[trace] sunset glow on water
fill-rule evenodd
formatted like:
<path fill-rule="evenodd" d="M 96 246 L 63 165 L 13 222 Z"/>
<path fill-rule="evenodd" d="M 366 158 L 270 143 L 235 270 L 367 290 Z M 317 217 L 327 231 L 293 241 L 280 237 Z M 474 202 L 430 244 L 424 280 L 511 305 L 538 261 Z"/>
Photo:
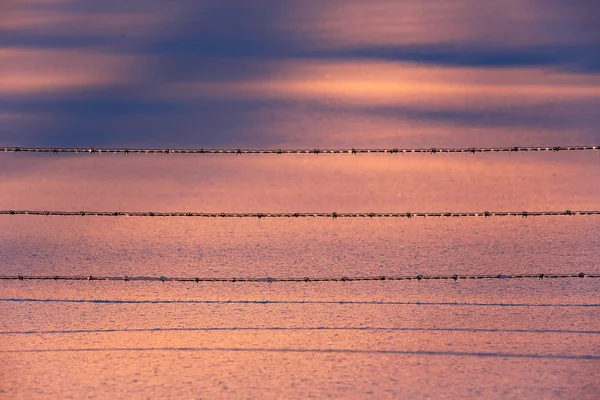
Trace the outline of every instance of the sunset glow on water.
<path fill-rule="evenodd" d="M 600 397 L 600 278 L 507 279 L 518 274 L 600 274 L 600 216 L 360 218 L 188 218 L 0 215 L 0 276 L 16 278 L 0 282 L 0 398 L 486 398 L 594 399 Z M 197 0 L 149 1 L 9 0 L 0 2 L 0 147 L 308 149 L 484 147 L 600 145 L 600 37 L 597 6 L 593 0 L 435 1 L 393 0 Z M 237 213 L 454 212 L 600 210 L 600 150 L 455 154 L 228 154 L 70 154 L 0 153 L 0 210 L 110 211 Z M 265 282 L 207 282 L 18 280 L 18 276 L 200 277 L 225 279 L 260 278 Z M 276 282 L 279 278 L 490 275 L 499 279 L 380 281 Z"/>

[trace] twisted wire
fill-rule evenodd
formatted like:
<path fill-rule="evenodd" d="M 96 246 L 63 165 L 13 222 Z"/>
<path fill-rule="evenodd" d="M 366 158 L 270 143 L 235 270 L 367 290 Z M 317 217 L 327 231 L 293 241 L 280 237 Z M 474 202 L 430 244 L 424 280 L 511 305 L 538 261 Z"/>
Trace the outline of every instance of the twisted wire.
<path fill-rule="evenodd" d="M 43 280 L 66 281 L 150 281 L 173 282 L 250 282 L 258 283 L 289 282 L 336 282 L 359 281 L 373 281 L 448 280 L 456 281 L 460 280 L 523 279 L 558 279 L 581 278 L 600 278 L 600 274 L 588 274 L 582 272 L 578 273 L 556 274 L 537 273 L 533 274 L 508 274 L 486 275 L 431 275 L 379 276 L 353 276 L 331 277 L 281 277 L 277 278 L 269 277 L 236 277 L 232 278 L 216 277 L 168 277 L 162 276 L 158 277 L 152 276 L 104 276 L 82 275 L 65 276 L 57 275 L 32 275 L 0 276 L 0 280 Z"/>
<path fill-rule="evenodd" d="M 544 152 L 600 150 L 600 145 L 586 145 L 584 146 L 529 146 L 495 147 L 447 148 L 442 147 L 424 148 L 342 148 L 338 149 L 316 148 L 299 148 L 275 149 L 259 148 L 255 149 L 245 148 L 190 148 L 186 149 L 148 148 L 115 148 L 71 147 L 67 148 L 19 147 L 0 147 L 0 152 L 21 153 L 77 153 L 100 154 L 104 153 L 115 154 L 218 154 L 275 154 L 279 155 L 288 154 L 378 154 L 383 153 L 392 154 L 425 153 L 433 154 L 440 153 L 473 153 L 514 152 Z"/>
<path fill-rule="evenodd" d="M 237 213 L 226 212 L 217 213 L 195 212 L 155 212 L 137 211 L 133 212 L 119 211 L 63 211 L 41 210 L 0 210 L 0 215 L 59 216 L 63 217 L 78 216 L 114 217 L 122 216 L 129 217 L 189 217 L 212 218 L 328 218 L 336 219 L 341 218 L 405 218 L 410 219 L 414 217 L 495 217 L 518 216 L 522 217 L 551 216 L 581 216 L 600 215 L 600 210 L 572 210 L 568 209 L 564 211 L 506 211 L 458 212 L 362 212 L 340 213 L 335 212 L 327 213 Z"/>

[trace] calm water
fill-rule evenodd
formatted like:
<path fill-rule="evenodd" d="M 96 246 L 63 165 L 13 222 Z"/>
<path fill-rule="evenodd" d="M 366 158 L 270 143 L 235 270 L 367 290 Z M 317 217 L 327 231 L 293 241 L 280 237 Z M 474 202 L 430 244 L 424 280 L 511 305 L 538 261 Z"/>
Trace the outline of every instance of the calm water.
<path fill-rule="evenodd" d="M 0 146 L 350 148 L 599 145 L 600 90 L 597 0 L 520 0 L 200 0 L 148 1 L 0 0 Z M 363 398 L 600 399 L 600 279 L 532 280 L 293 283 L 29 282 L 0 282 L 0 398 Z M 436 274 L 600 273 L 600 217 L 374 220 L 227 220 L 1 216 L 0 221 L 0 274 L 129 275 L 207 277 L 305 277 Z M 237 212 L 355 212 L 532 211 L 600 208 L 600 151 L 589 152 L 450 155 L 236 156 L 230 157 L 0 154 L 0 209 Z"/>
<path fill-rule="evenodd" d="M 6 282 L 0 283 L 2 395 L 8 398 L 71 397 L 203 398 L 226 397 L 285 398 L 303 397 L 452 398 L 597 398 L 600 373 L 600 281 L 589 279 L 547 280 L 291 283 L 62 282 Z M 4 274 L 52 274 L 244 277 L 307 277 L 397 274 L 599 273 L 598 217 L 375 220 L 237 220 L 15 217 L 0 218 L 0 255 Z M 546 176 L 544 184 L 532 185 L 527 178 L 510 182 L 512 167 L 501 158 L 446 158 L 454 167 L 444 179 L 429 171 L 431 157 L 394 160 L 373 157 L 357 158 L 367 170 L 352 170 L 353 159 L 275 159 L 256 166 L 251 158 L 218 161 L 209 174 L 228 169 L 226 180 L 210 181 L 202 160 L 181 158 L 153 159 L 154 171 L 140 158 L 103 160 L 88 158 L 31 158 L 33 162 L 53 163 L 52 170 L 3 178 L 15 188 L 2 204 L 8 207 L 77 209 L 250 211 L 371 210 L 417 210 L 444 210 L 522 209 L 523 198 L 536 200 L 537 209 L 591 208 L 599 191 L 597 182 L 572 187 L 567 177 L 575 171 L 583 177 L 598 159 L 594 153 L 584 159 L 567 156 L 559 166 L 520 165 L 520 175 L 534 180 Z M 272 194 L 267 173 L 307 160 L 292 178 L 296 202 L 280 201 L 285 192 Z M 488 163 L 504 164 L 505 177 L 488 183 Z M 348 180 L 330 180 L 329 186 L 321 186 L 338 164 L 351 175 Z M 261 184 L 236 193 L 236 186 L 252 175 Z M 143 171 L 166 185 L 128 180 Z M 424 180 L 425 184 L 404 192 L 403 181 Z M 471 173 L 464 162 L 482 165 Z M 397 175 L 380 174 L 386 168 L 397 171 Z M 445 192 L 439 195 L 436 187 L 445 183 Z M 370 162 L 379 175 L 375 177 L 368 169 Z M 551 190 L 566 185 L 573 190 Z M 264 192 L 263 206 L 257 201 Z"/>
<path fill-rule="evenodd" d="M 288 284 L 197 284 L 124 282 L 44 283 L 3 282 L 0 306 L 2 318 L 1 349 L 3 361 L 2 390 L 5 397 L 114 397 L 177 397 L 200 398 L 225 397 L 366 397 L 595 398 L 598 391 L 600 316 L 600 284 L 586 279 L 563 281 L 437 282 L 403 282 Z"/>

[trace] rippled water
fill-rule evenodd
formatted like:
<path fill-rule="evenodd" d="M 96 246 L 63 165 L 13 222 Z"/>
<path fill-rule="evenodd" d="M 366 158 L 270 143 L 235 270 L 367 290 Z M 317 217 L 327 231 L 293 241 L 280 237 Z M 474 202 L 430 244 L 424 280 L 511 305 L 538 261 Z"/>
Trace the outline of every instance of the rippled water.
<path fill-rule="evenodd" d="M 100 282 L 8 281 L 0 283 L 1 347 L 3 362 L 1 390 L 6 397 L 110 397 L 117 393 L 124 397 L 179 397 L 198 398 L 231 397 L 290 398 L 299 397 L 594 398 L 599 391 L 600 281 L 589 278 L 564 280 L 424 281 L 257 283 Z M 2 219 L 2 272 L 9 274 L 72 274 L 172 276 L 265 277 L 340 276 L 393 274 L 599 273 L 597 217 L 562 217 L 475 219 L 356 220 L 224 220 L 93 218 L 11 217 Z"/>
<path fill-rule="evenodd" d="M 62 397 L 109 396 L 115 392 L 134 397 L 283 397 L 374 396 L 381 397 L 480 397 L 593 398 L 598 389 L 600 317 L 600 285 L 595 281 L 580 279 L 566 281 L 380 282 L 221 284 L 126 282 L 11 282 L 2 284 L 2 348 L 4 361 L 2 391 L 10 397 L 58 396 Z"/>
<path fill-rule="evenodd" d="M 595 398 L 600 389 L 600 280 L 575 278 L 566 280 L 406 281 L 287 283 L 233 283 L 4 281 L 0 283 L 1 394 L 7 398 L 160 397 L 208 398 L 221 397 L 292 398 L 304 397 L 489 398 Z M 0 260 L 2 274 L 210 277 L 329 277 L 432 274 L 600 273 L 598 217 L 346 219 L 254 220 L 3 216 L 0 220 Z M 471 211 L 591 209 L 597 204 L 600 188 L 596 175 L 598 154 L 577 155 L 420 156 L 411 158 L 361 157 L 222 158 L 132 157 L 6 157 L 14 168 L 4 174 L 0 205 L 6 209 L 190 211 Z"/>
<path fill-rule="evenodd" d="M 0 146 L 165 147 L 359 148 L 599 145 L 600 112 L 599 41 L 595 0 L 453 0 L 200 0 L 148 1 L 0 0 Z M 193 283 L 134 281 L 0 281 L 0 398 L 431 398 L 600 399 L 600 278 L 563 279 L 334 282 Z M 75 275 L 284 278 L 400 275 L 600 273 L 600 216 L 589 217 L 248 220 L 5 216 L 0 216 L 0 275 Z M 600 151 L 491 154 L 404 154 L 231 156 L 0 154 L 0 210 L 260 212 L 449 212 L 586 210 L 600 208 Z"/>

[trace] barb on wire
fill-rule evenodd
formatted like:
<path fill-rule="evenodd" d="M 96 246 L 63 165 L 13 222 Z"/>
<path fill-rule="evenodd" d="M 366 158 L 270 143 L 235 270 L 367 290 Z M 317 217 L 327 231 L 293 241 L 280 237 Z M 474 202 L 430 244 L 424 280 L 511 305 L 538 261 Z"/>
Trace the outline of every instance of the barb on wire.
<path fill-rule="evenodd" d="M 383 153 L 392 154 L 425 153 L 433 154 L 442 153 L 472 153 L 513 152 L 573 151 L 600 150 L 600 145 L 586 145 L 584 146 L 524 146 L 502 147 L 440 148 L 347 148 L 334 149 L 318 148 L 313 149 L 305 148 L 271 149 L 263 148 L 259 149 L 241 148 L 225 148 L 221 149 L 213 148 L 163 149 L 157 148 L 82 148 L 57 148 L 27 147 L 0 147 L 0 152 L 23 153 L 76 153 L 99 154 L 105 153 L 112 154 L 230 154 L 238 155 L 245 154 L 273 154 L 277 155 L 288 154 L 374 154 Z"/>
<path fill-rule="evenodd" d="M 414 280 L 418 281 L 427 280 L 449 280 L 454 281 L 480 279 L 478 280 L 503 279 L 557 279 L 580 278 L 600 278 L 600 274 L 588 274 L 582 272 L 578 273 L 556 274 L 537 273 L 533 274 L 507 274 L 485 275 L 418 275 L 396 276 L 353 276 L 331 277 L 244 277 L 225 278 L 219 277 L 168 277 L 162 276 L 158 277 L 152 276 L 104 276 L 82 275 L 67 276 L 55 275 L 46 275 L 28 276 L 24 275 L 10 276 L 0 276 L 0 280 L 43 280 L 66 281 L 146 281 L 177 282 L 248 282 L 263 283 L 286 282 L 336 282 L 359 281 L 405 281 Z"/>
<path fill-rule="evenodd" d="M 133 212 L 119 211 L 63 211 L 41 210 L 0 210 L 0 215 L 60 216 L 64 217 L 77 216 L 116 217 L 122 216 L 127 217 L 189 217 L 212 218 L 327 218 L 335 219 L 342 218 L 403 218 L 410 219 L 414 217 L 482 217 L 486 218 L 493 217 L 519 216 L 524 218 L 539 216 L 579 216 L 600 215 L 600 210 L 572 210 L 568 209 L 564 211 L 506 211 L 458 212 L 365 212 L 343 213 L 334 212 L 330 213 L 235 213 L 175 212 L 157 212 L 137 211 Z"/>

